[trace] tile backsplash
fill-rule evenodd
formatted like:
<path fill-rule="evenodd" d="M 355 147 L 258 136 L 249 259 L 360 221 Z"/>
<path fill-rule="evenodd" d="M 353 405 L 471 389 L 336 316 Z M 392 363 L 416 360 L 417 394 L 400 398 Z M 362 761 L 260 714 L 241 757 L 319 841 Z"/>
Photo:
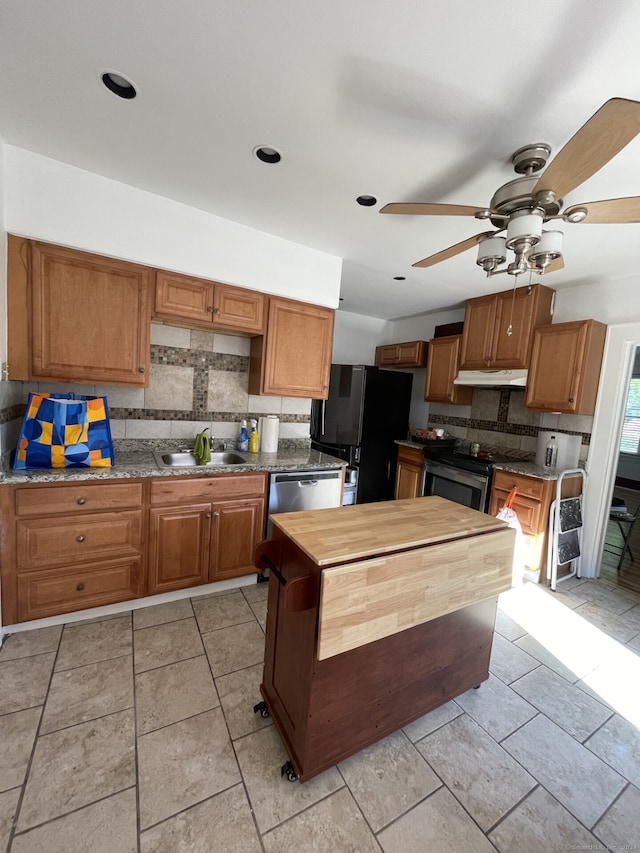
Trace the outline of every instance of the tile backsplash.
<path fill-rule="evenodd" d="M 474 391 L 471 406 L 465 406 L 430 403 L 428 422 L 430 428 L 441 427 L 454 436 L 466 442 L 478 442 L 483 449 L 507 453 L 515 458 L 531 461 L 535 458 L 538 430 L 551 430 L 581 437 L 580 461 L 585 460 L 588 454 L 593 418 L 588 416 L 543 413 L 526 410 L 524 406 L 525 390 L 507 388 L 503 389 L 476 387 Z"/>
<path fill-rule="evenodd" d="M 153 323 L 151 327 L 150 383 L 148 388 L 132 388 L 112 386 L 47 383 L 0 382 L 0 453 L 15 448 L 29 390 L 106 396 L 109 404 L 112 435 L 116 449 L 131 449 L 169 439 L 177 439 L 186 444 L 194 440 L 197 433 L 208 426 L 216 446 L 235 447 L 242 418 L 257 418 L 265 414 L 277 414 L 280 420 L 280 447 L 306 446 L 309 442 L 311 400 L 302 398 L 253 396 L 248 393 L 250 339 L 168 326 Z"/>

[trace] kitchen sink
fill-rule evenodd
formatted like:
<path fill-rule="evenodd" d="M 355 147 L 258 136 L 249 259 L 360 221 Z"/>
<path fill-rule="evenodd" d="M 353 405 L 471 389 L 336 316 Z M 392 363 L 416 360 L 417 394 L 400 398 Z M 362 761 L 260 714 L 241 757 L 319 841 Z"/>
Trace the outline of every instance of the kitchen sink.
<path fill-rule="evenodd" d="M 238 454 L 231 452 L 212 452 L 210 461 L 205 465 L 199 466 L 193 453 L 186 451 L 172 452 L 154 451 L 153 455 L 157 465 L 161 468 L 172 467 L 213 467 L 223 465 L 228 465 L 247 464 L 247 460 Z"/>

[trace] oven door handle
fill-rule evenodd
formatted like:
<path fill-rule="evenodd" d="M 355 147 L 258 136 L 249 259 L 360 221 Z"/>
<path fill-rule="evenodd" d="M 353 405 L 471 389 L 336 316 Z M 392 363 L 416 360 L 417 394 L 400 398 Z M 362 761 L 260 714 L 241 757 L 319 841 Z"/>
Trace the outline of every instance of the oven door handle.
<path fill-rule="evenodd" d="M 449 479 L 454 479 L 459 482 L 469 485 L 483 488 L 486 487 L 491 478 L 490 474 L 485 475 L 473 473 L 456 467 L 430 461 L 425 462 L 425 471 L 427 475 L 431 474 Z"/>

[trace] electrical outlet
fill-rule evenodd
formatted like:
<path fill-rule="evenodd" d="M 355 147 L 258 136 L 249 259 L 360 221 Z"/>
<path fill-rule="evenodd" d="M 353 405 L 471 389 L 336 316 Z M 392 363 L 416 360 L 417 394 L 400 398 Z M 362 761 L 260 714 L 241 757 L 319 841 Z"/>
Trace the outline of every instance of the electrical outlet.
<path fill-rule="evenodd" d="M 2 362 L 0 376 L 1 380 L 8 380 L 8 363 L 4 362 Z"/>

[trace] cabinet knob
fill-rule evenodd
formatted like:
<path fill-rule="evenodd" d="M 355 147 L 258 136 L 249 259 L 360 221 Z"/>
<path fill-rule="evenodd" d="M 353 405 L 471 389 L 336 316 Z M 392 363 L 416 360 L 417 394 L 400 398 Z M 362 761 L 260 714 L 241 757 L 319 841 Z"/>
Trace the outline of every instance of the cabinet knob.
<path fill-rule="evenodd" d="M 83 591 L 85 587 L 84 583 L 78 583 L 76 587 L 76 590 L 79 591 Z"/>
<path fill-rule="evenodd" d="M 219 511 L 214 511 L 213 513 L 213 517 L 219 517 L 220 514 Z"/>
<path fill-rule="evenodd" d="M 205 514 L 205 518 L 210 518 L 212 517 L 212 513 L 208 512 L 206 513 Z"/>
<path fill-rule="evenodd" d="M 569 397 L 569 398 L 568 402 L 573 403 L 574 401 L 574 397 Z"/>
<path fill-rule="evenodd" d="M 77 504 L 79 505 L 83 505 L 86 503 L 86 499 L 83 497 L 79 498 L 78 497 Z"/>
<path fill-rule="evenodd" d="M 207 312 L 212 313 L 214 313 L 214 307 L 212 306 L 207 306 Z"/>
<path fill-rule="evenodd" d="M 85 539 L 84 535 L 81 535 L 77 536 L 77 541 L 80 542 L 80 543 L 85 541 Z"/>
<path fill-rule="evenodd" d="M 145 372 L 145 368 L 141 366 L 141 367 L 138 368 L 138 372 L 141 374 L 144 374 Z"/>
<path fill-rule="evenodd" d="M 220 309 L 216 307 L 215 309 L 214 307 L 214 314 L 216 314 L 216 315 L 220 314 Z"/>

